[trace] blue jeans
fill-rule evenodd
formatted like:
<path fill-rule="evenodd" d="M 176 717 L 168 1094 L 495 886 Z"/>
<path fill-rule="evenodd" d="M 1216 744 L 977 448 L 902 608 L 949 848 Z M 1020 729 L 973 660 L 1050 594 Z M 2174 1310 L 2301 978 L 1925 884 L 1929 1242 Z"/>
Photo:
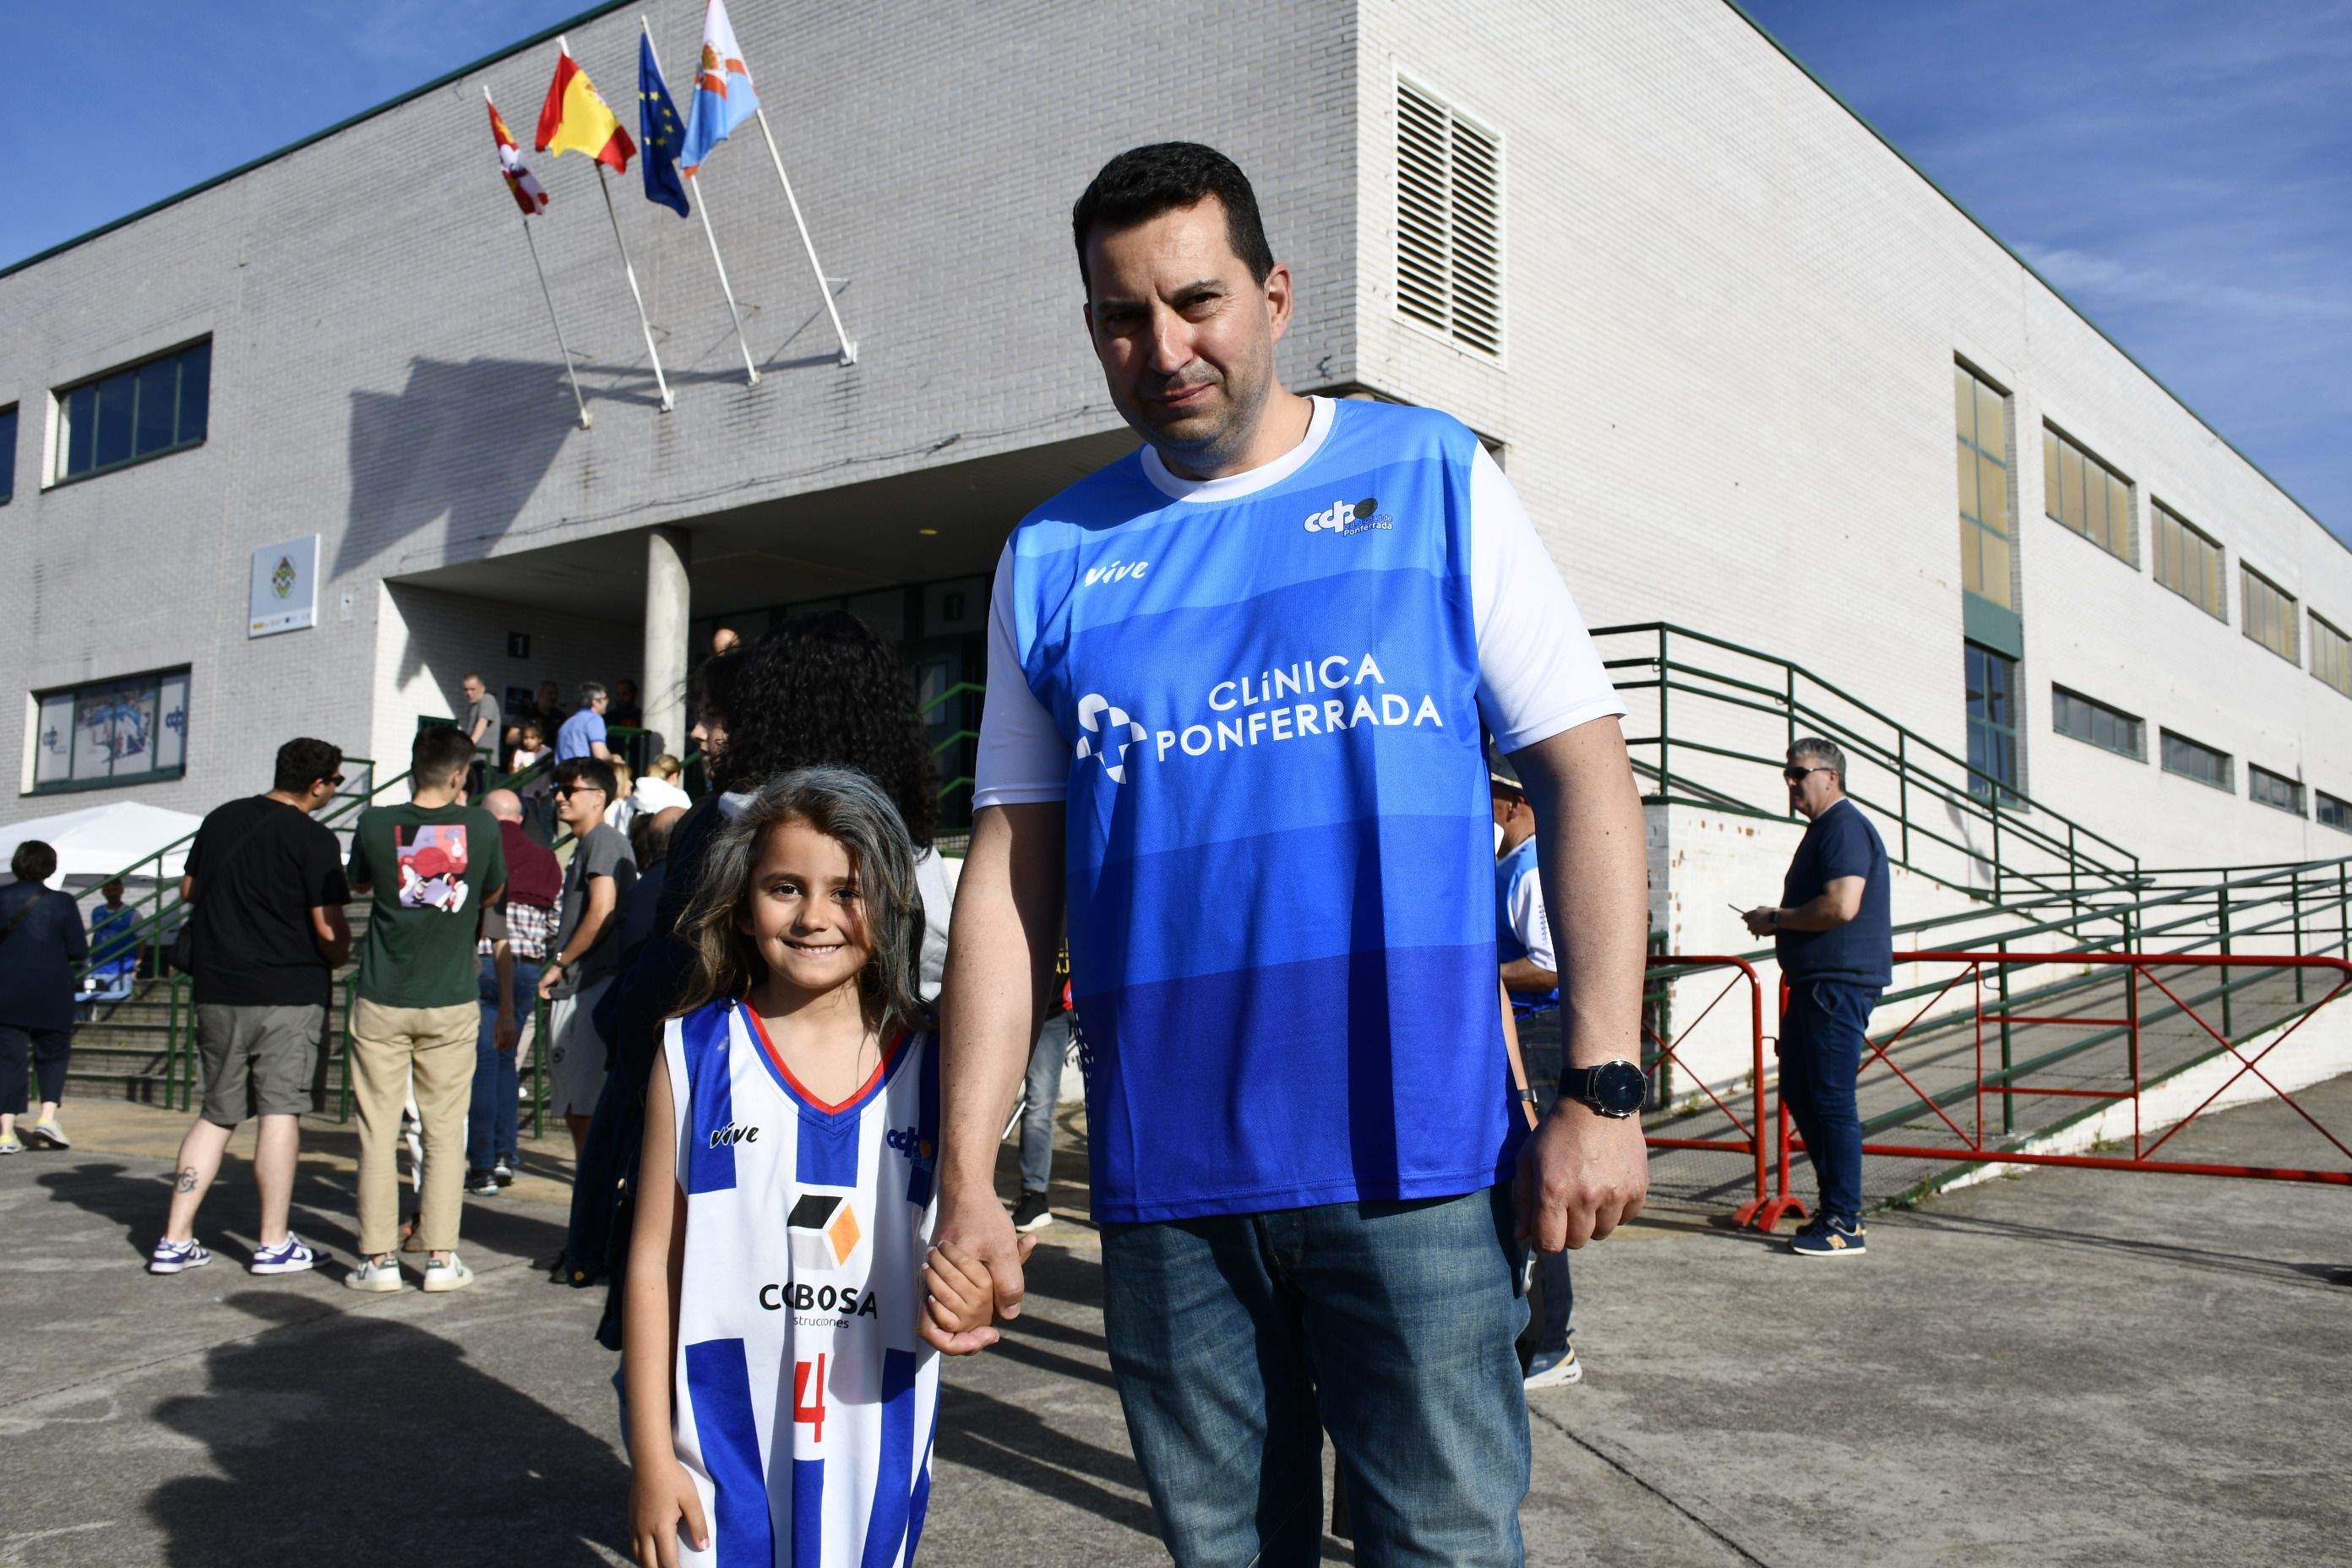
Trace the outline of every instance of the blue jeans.
<path fill-rule="evenodd" d="M 1020 1161 L 1024 1193 L 1045 1193 L 1049 1191 L 1054 1121 L 1070 1037 L 1070 1014 L 1059 1011 L 1045 1023 L 1033 1049 L 1025 1078 L 1025 1100 L 1021 1127 Z"/>
<path fill-rule="evenodd" d="M 1792 981 L 1781 1020 L 1779 1057 L 1779 1090 L 1802 1138 L 1820 1186 L 1819 1217 L 1857 1222 L 1862 1209 L 1862 1134 L 1856 1102 L 1856 1080 L 1866 1047 L 1865 1030 L 1881 992 L 1879 986 L 1839 981 Z"/>
<path fill-rule="evenodd" d="M 1344 1472 L 1360 1562 L 1387 1565 L 1519 1565 L 1525 1561 L 1517 1511 L 1528 1489 L 1531 1445 L 1515 1342 L 1528 1318 L 1516 1289 L 1509 1191 L 1500 1186 L 1450 1199 L 1332 1205 L 1261 1214 L 1102 1227 L 1106 1338 L 1133 1447 L 1167 1546 L 1180 1568 L 1256 1563 L 1277 1568 L 1319 1562 L 1322 1514 L 1320 1430 L 1328 1429 Z"/>
<path fill-rule="evenodd" d="M 518 1051 L 498 1051 L 495 1041 L 499 993 L 494 960 L 484 956 L 479 964 L 480 1021 L 467 1127 L 467 1160 L 469 1176 L 487 1173 L 500 1158 L 513 1164 L 519 1142 L 519 1098 Z M 512 981 L 518 1027 L 529 1016 L 540 973 L 539 963 L 517 959 Z"/>

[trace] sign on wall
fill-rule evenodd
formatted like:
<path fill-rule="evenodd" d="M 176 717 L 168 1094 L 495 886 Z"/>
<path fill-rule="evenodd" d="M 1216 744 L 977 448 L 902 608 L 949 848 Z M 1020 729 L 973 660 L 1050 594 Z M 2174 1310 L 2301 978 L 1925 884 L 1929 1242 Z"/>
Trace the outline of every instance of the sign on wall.
<path fill-rule="evenodd" d="M 249 595 L 248 638 L 253 638 L 314 626 L 316 618 L 318 537 L 314 534 L 253 551 Z"/>

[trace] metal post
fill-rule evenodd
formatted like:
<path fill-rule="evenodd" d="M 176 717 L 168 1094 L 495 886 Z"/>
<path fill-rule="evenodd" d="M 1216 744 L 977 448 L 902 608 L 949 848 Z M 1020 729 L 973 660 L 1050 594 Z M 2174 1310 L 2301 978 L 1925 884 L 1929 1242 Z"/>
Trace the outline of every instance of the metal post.
<path fill-rule="evenodd" d="M 1656 666 L 1658 677 L 1658 794 L 1662 802 L 1670 796 L 1670 747 L 1669 691 L 1671 673 L 1668 662 L 1668 631 L 1662 622 L 1658 629 L 1658 650 Z"/>
<path fill-rule="evenodd" d="M 609 192 L 609 177 L 606 166 L 599 161 L 596 164 L 600 191 L 604 196 L 614 233 L 624 260 L 625 273 L 640 317 L 641 326 L 660 395 L 660 409 L 668 413 L 675 406 L 663 372 L 640 289 L 617 220 L 617 215 Z"/>
<path fill-rule="evenodd" d="M 2290 872 L 2291 915 L 2294 953 L 2300 956 L 2304 953 L 2304 937 L 2301 901 L 2300 871 L 2296 869 Z M 2295 965 L 2293 972 L 2297 1003 L 2305 1001 L 2304 968 Z"/>
<path fill-rule="evenodd" d="M 1909 768 L 1907 758 L 1907 731 L 1897 730 L 1898 821 L 1901 847 L 1901 863 L 1907 868 L 1912 868 L 1909 832 L 1908 792 Z"/>
<path fill-rule="evenodd" d="M 2226 879 L 2218 886 L 2217 903 L 2220 950 L 2222 956 L 2230 956 L 2231 952 L 2230 919 L 2229 885 Z M 2228 966 L 2221 966 L 2221 994 L 2222 1035 L 2225 1040 L 2235 1038 L 2231 1015 L 2231 986 Z"/>
<path fill-rule="evenodd" d="M 1786 722 L 1788 750 L 1793 750 L 1796 739 L 1794 681 L 1794 666 L 1784 663 L 1784 712 Z M 1792 817 L 1798 815 L 1793 806 L 1784 807 L 1786 815 Z"/>
<path fill-rule="evenodd" d="M 2003 1092 L 2001 1099 L 2001 1125 L 2004 1142 L 2014 1137 L 2015 1094 L 2012 1077 L 2012 1047 L 2009 982 L 2008 944 L 2005 938 L 1997 944 L 2003 960 L 1997 973 L 1997 988 L 2002 1017 L 2000 1028 L 2000 1050 Z"/>
<path fill-rule="evenodd" d="M 2000 843 L 2000 828 L 2001 814 L 1998 796 L 1999 785 L 1995 780 L 1990 802 L 1991 831 L 1991 864 L 1992 902 L 1998 906 L 2002 900 Z"/>
<path fill-rule="evenodd" d="M 2140 1157 L 2142 1134 L 2140 1099 L 2141 1079 L 2141 1024 L 2139 1009 L 2140 966 L 2135 963 L 2125 967 L 2127 988 L 2126 1005 L 2127 1037 L 2134 1116 L 2134 1157 Z M 2135 945 L 2130 940 L 2131 915 L 2126 914 L 2126 952 L 2131 954 Z"/>
<path fill-rule="evenodd" d="M 521 219 L 527 242 L 564 363 L 581 427 L 584 429 L 593 427 L 593 417 L 586 408 L 572 360 L 562 334 L 541 260 L 536 250 L 535 238 L 528 216 Z"/>

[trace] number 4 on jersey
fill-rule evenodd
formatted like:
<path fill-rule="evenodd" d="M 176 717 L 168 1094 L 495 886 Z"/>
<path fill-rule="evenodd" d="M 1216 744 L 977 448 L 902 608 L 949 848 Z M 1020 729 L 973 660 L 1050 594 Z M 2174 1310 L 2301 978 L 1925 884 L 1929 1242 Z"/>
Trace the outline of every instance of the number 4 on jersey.
<path fill-rule="evenodd" d="M 793 1419 L 795 1423 L 812 1425 L 812 1443 L 822 1444 L 824 1412 L 825 1354 L 820 1353 L 812 1361 L 796 1361 L 793 1371 Z"/>

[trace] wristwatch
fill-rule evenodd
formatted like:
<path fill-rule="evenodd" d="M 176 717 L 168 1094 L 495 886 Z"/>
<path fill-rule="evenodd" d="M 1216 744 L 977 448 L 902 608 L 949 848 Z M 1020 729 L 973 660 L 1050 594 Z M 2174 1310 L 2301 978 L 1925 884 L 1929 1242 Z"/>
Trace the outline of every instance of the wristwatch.
<path fill-rule="evenodd" d="M 1648 1079 L 1639 1064 L 1619 1058 L 1591 1068 L 1566 1068 L 1558 1085 L 1560 1099 L 1580 1101 L 1599 1115 L 1622 1120 L 1639 1110 L 1648 1097 Z"/>

